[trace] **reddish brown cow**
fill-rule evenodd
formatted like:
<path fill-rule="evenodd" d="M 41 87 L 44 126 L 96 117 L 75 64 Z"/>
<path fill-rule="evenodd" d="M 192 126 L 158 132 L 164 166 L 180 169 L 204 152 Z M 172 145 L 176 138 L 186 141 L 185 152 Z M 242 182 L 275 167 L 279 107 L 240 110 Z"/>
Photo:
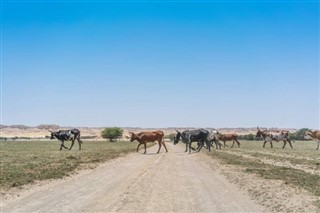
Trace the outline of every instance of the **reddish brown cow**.
<path fill-rule="evenodd" d="M 238 138 L 237 134 L 220 134 L 219 133 L 218 138 L 221 142 L 222 140 L 224 144 L 224 149 L 226 146 L 226 141 L 233 141 L 233 143 L 231 147 L 232 149 L 233 147 L 235 143 L 235 141 L 238 145 L 239 148 L 240 146 L 240 142 L 236 139 Z"/>
<path fill-rule="evenodd" d="M 316 150 L 319 150 L 320 144 L 320 130 L 315 130 L 317 131 L 306 131 L 304 135 L 304 138 L 307 139 L 315 140 L 317 142 L 317 146 Z"/>
<path fill-rule="evenodd" d="M 137 147 L 137 152 L 138 152 L 140 145 L 143 144 L 145 149 L 144 155 L 145 153 L 146 155 L 146 143 L 158 141 L 159 147 L 157 154 L 158 152 L 159 154 L 162 144 L 165 148 L 167 153 L 168 151 L 165 144 L 163 140 L 164 134 L 162 131 L 159 130 L 157 131 L 144 132 L 136 133 L 137 134 L 130 132 L 131 135 L 130 142 L 136 140 L 140 143 L 139 144 Z"/>

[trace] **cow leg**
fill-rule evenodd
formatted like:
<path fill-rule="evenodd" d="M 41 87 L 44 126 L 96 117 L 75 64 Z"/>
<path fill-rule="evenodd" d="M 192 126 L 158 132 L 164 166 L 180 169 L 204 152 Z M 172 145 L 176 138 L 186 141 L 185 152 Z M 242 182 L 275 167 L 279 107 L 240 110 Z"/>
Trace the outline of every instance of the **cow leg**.
<path fill-rule="evenodd" d="M 267 141 L 264 141 L 263 146 L 264 149 L 265 147 L 265 145 Z"/>
<path fill-rule="evenodd" d="M 62 150 L 62 147 L 66 149 L 69 149 L 65 146 L 64 145 L 64 141 L 61 141 L 61 145 L 60 150 Z"/>
<path fill-rule="evenodd" d="M 222 145 L 218 140 L 217 143 L 217 149 L 219 145 L 219 147 L 220 151 L 222 146 Z"/>
<path fill-rule="evenodd" d="M 292 144 L 290 140 L 288 140 L 288 142 L 291 148 L 293 148 Z"/>
<path fill-rule="evenodd" d="M 79 150 L 81 150 L 81 146 L 82 140 L 81 142 L 80 138 L 77 139 L 79 146 Z"/>
<path fill-rule="evenodd" d="M 225 148 L 226 147 L 227 147 L 229 146 L 225 143 L 228 141 L 224 141 Z"/>
<path fill-rule="evenodd" d="M 199 143 L 199 145 L 197 149 L 197 152 L 201 152 L 200 151 L 204 145 L 204 142 L 202 141 L 197 142 Z"/>
<path fill-rule="evenodd" d="M 74 144 L 74 138 L 72 141 L 71 147 L 68 149 L 71 150 Z"/>
<path fill-rule="evenodd" d="M 221 150 L 222 145 L 219 141 L 219 140 L 215 141 L 214 141 L 216 145 L 216 149 L 220 149 Z"/>
<path fill-rule="evenodd" d="M 197 145 L 199 146 L 196 148 L 196 152 L 197 150 L 199 153 L 200 150 L 204 145 L 203 141 L 198 141 Z"/>
<path fill-rule="evenodd" d="M 240 142 L 236 139 L 235 141 L 237 142 L 238 146 L 239 149 L 240 147 Z"/>
<path fill-rule="evenodd" d="M 192 145 L 191 147 L 192 143 L 190 140 L 189 145 L 189 154 L 191 153 L 191 149 Z"/>
<path fill-rule="evenodd" d="M 213 144 L 214 143 L 215 144 L 215 148 L 218 149 L 218 146 L 216 141 L 214 139 L 211 143 L 212 147 L 214 147 Z"/>
<path fill-rule="evenodd" d="M 159 153 L 162 145 L 161 142 L 162 141 L 158 141 L 159 148 L 158 149 L 157 153 Z"/>
<path fill-rule="evenodd" d="M 209 150 L 210 153 L 211 150 L 211 144 L 209 140 L 206 140 L 206 144 Z"/>
<path fill-rule="evenodd" d="M 284 149 L 285 148 L 287 141 L 283 141 L 284 143 L 283 147 L 281 148 Z"/>
<path fill-rule="evenodd" d="M 217 142 L 213 140 L 213 141 L 210 142 L 212 147 L 214 147 L 213 142 L 215 144 L 216 150 L 217 148 Z"/>
<path fill-rule="evenodd" d="M 168 151 L 164 141 L 162 141 L 162 143 L 166 151 L 167 153 Z"/>
<path fill-rule="evenodd" d="M 200 146 L 198 150 L 199 153 L 200 151 L 204 146 L 204 142 L 202 142 L 201 141 Z"/>
<path fill-rule="evenodd" d="M 144 146 L 145 150 L 144 154 L 146 154 L 146 143 L 144 143 Z"/>
<path fill-rule="evenodd" d="M 233 143 L 231 147 L 232 149 L 235 143 L 234 139 L 233 141 Z"/>
<path fill-rule="evenodd" d="M 186 143 L 186 148 L 185 152 L 189 151 L 188 150 L 188 143 Z"/>
<path fill-rule="evenodd" d="M 139 148 L 142 143 L 138 143 L 140 144 L 137 146 L 137 148 L 136 152 L 138 152 Z"/>
<path fill-rule="evenodd" d="M 214 143 L 217 149 L 217 145 L 216 140 L 215 142 L 214 140 L 210 142 L 212 147 L 214 147 L 213 143 Z"/>
<path fill-rule="evenodd" d="M 271 142 L 270 140 L 271 148 L 273 148 L 272 140 Z"/>
<path fill-rule="evenodd" d="M 320 145 L 320 141 L 316 142 L 318 143 L 316 150 L 319 150 Z"/>

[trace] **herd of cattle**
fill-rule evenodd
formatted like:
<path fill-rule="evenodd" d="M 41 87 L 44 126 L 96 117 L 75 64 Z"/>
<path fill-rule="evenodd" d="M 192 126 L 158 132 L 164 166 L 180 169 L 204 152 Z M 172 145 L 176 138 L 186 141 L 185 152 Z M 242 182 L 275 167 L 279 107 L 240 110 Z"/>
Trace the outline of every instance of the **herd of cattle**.
<path fill-rule="evenodd" d="M 186 149 L 185 152 L 189 151 L 194 150 L 198 152 L 205 146 L 210 152 L 212 146 L 217 148 L 215 149 L 221 149 L 222 143 L 223 141 L 223 147 L 227 147 L 226 142 L 231 140 L 233 143 L 231 147 L 232 149 L 235 143 L 240 147 L 240 143 L 237 138 L 237 134 L 222 134 L 214 129 L 209 131 L 204 129 L 198 129 L 194 130 L 186 130 L 181 132 L 177 130 L 173 140 L 174 146 L 180 141 L 186 145 Z M 164 135 L 163 131 L 157 130 L 158 131 L 153 131 L 136 133 L 130 132 L 130 136 L 126 136 L 131 142 L 137 140 L 139 143 L 137 147 L 137 153 L 141 144 L 145 145 L 144 146 L 144 154 L 146 154 L 146 144 L 149 142 L 158 142 L 159 146 L 157 153 L 159 153 L 163 144 L 167 153 L 168 151 L 166 145 L 164 142 Z M 256 139 L 261 139 L 264 141 L 263 146 L 264 149 L 265 145 L 268 141 L 273 149 L 272 141 L 277 141 L 275 142 L 283 141 L 283 149 L 285 147 L 288 142 L 290 146 L 293 149 L 292 142 L 289 137 L 289 131 L 283 130 L 277 131 L 261 130 L 257 127 Z M 68 149 L 64 144 L 64 141 L 72 141 L 71 147 L 69 149 L 70 151 L 72 148 L 76 139 L 79 145 L 79 150 L 81 150 L 82 141 L 80 138 L 80 131 L 77 129 L 71 129 L 69 130 L 51 131 L 51 139 L 56 139 L 61 142 L 60 151 L 63 148 Z M 305 131 L 304 138 L 308 140 L 314 140 L 317 142 L 317 146 L 316 150 L 319 150 L 320 144 L 320 130 L 314 131 Z M 197 143 L 197 148 L 193 148 L 192 145 L 193 141 Z"/>

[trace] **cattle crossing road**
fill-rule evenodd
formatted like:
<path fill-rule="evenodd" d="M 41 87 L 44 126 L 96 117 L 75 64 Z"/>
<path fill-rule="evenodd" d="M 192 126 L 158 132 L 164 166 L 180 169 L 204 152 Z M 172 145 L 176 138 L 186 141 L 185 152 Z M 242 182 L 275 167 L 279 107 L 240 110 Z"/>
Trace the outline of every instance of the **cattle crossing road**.
<path fill-rule="evenodd" d="M 22 192 L 19 196 L 2 202 L 2 212 L 47 212 L 133 212 L 259 212 L 264 211 L 257 205 L 243 192 L 234 185 L 228 182 L 226 178 L 216 172 L 204 162 L 209 159 L 202 153 L 187 154 L 183 145 L 175 145 L 167 143 L 169 152 L 165 153 L 163 149 L 160 154 L 154 154 L 159 149 L 157 145 L 148 149 L 146 155 L 139 153 L 133 153 L 106 163 L 93 170 L 82 172 L 76 175 L 60 180 L 52 181 Z"/>

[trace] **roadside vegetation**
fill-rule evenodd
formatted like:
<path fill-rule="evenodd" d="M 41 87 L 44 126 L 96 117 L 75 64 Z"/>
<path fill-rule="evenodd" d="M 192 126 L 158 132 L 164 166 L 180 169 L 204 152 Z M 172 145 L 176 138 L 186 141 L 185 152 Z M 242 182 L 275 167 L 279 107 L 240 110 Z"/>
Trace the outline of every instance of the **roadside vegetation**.
<path fill-rule="evenodd" d="M 105 128 L 101 133 L 101 137 L 107 139 L 109 139 L 110 142 L 112 142 L 116 140 L 121 138 L 123 134 L 123 129 L 122 129 L 118 127 L 112 127 L 108 128 Z"/>
<path fill-rule="evenodd" d="M 294 148 L 292 149 L 288 146 L 284 149 L 281 148 L 283 144 L 282 142 L 274 142 L 274 148 L 270 149 L 270 144 L 266 144 L 266 148 L 262 148 L 262 141 L 249 141 L 241 140 L 241 148 L 230 148 L 231 142 L 226 142 L 230 146 L 220 151 L 215 151 L 208 154 L 214 158 L 221 160 L 222 163 L 239 166 L 245 172 L 255 174 L 265 179 L 270 179 L 283 181 L 284 184 L 288 184 L 294 187 L 304 189 L 317 198 L 315 204 L 320 210 L 320 155 L 319 151 L 315 150 L 316 146 L 315 142 L 307 141 L 297 141 L 293 144 Z"/>
<path fill-rule="evenodd" d="M 1 162 L 0 166 L 0 182 L 1 192 L 11 188 L 34 182 L 36 180 L 40 180 L 60 178 L 71 174 L 78 169 L 94 168 L 99 163 L 136 151 L 137 143 L 120 141 L 117 143 L 108 143 L 101 141 L 84 141 L 83 150 L 80 151 L 76 149 L 69 151 L 67 150 L 59 151 L 60 142 L 56 141 L 19 141 L 14 142 L 0 142 L 0 158 Z M 65 142 L 66 146 L 70 146 L 70 142 Z M 153 145 L 151 142 L 149 146 Z"/>

